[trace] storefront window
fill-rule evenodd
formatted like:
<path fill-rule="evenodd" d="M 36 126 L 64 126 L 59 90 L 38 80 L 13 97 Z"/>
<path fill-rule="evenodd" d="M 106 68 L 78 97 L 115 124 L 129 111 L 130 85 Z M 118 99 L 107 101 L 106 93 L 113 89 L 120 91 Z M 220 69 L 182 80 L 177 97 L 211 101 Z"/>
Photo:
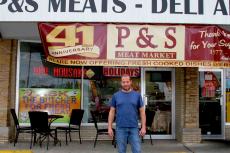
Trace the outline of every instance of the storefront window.
<path fill-rule="evenodd" d="M 46 111 L 50 114 L 59 114 L 64 115 L 64 118 L 56 120 L 56 123 L 67 123 L 69 120 L 69 115 L 72 109 L 81 108 L 85 110 L 83 121 L 85 123 L 92 123 L 90 111 L 96 111 L 98 116 L 98 122 L 107 122 L 109 109 L 109 104 L 113 94 L 120 89 L 120 78 L 122 74 L 128 74 L 132 77 L 133 83 L 133 89 L 140 92 L 140 68 L 136 67 L 78 67 L 64 66 L 47 62 L 44 55 L 43 48 L 41 43 L 21 42 L 20 45 L 20 62 L 19 85 L 19 119 L 20 123 L 29 123 L 28 111 L 39 110 Z M 83 91 L 81 89 L 82 76 L 83 78 Z M 82 91 L 83 93 L 83 102 L 81 105 L 81 99 Z"/>
<path fill-rule="evenodd" d="M 230 71 L 228 68 L 226 71 L 226 122 L 229 123 L 230 123 Z"/>
<path fill-rule="evenodd" d="M 201 129 L 201 133 L 204 135 L 220 135 L 221 133 L 221 88 L 222 90 L 221 81 L 221 71 L 200 71 L 199 74 L 199 124 Z"/>
<path fill-rule="evenodd" d="M 145 99 L 147 100 L 147 104 L 146 109 L 147 109 L 154 112 L 153 117 L 152 123 L 151 127 L 150 127 L 154 134 L 159 135 L 167 135 L 172 134 L 172 117 L 172 91 L 173 93 L 172 84 L 172 72 L 170 71 L 146 71 L 145 74 Z"/>
<path fill-rule="evenodd" d="M 28 111 L 39 110 L 46 111 L 50 114 L 61 114 L 65 117 L 55 122 L 64 123 L 68 122 L 70 113 L 73 108 L 80 108 L 81 106 L 80 95 L 81 97 L 81 85 L 82 67 L 69 67 L 52 64 L 46 61 L 44 57 L 42 44 L 38 43 L 24 42 L 20 42 L 20 63 L 19 86 L 19 121 L 22 123 L 29 123 Z"/>
<path fill-rule="evenodd" d="M 98 77 L 94 77 L 93 79 L 84 79 L 84 97 L 83 95 L 84 101 L 84 109 L 85 111 L 84 122 L 88 123 L 92 123 L 92 119 L 90 111 L 95 111 L 98 116 L 97 115 L 98 122 L 106 122 L 108 121 L 109 105 L 113 94 L 119 90 L 120 90 L 120 80 L 121 75 L 125 73 L 130 75 L 132 77 L 132 81 L 133 89 L 139 92 L 140 92 L 140 68 L 120 67 L 85 67 L 85 69 L 90 69 L 94 70 L 95 73 L 97 73 Z"/>

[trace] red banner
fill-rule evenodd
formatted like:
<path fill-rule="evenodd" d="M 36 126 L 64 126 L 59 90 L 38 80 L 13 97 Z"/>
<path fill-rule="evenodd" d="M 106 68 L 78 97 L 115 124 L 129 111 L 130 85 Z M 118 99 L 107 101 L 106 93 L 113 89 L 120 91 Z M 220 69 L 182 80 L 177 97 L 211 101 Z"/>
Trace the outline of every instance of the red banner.
<path fill-rule="evenodd" d="M 50 56 L 57 58 L 68 59 L 90 59 L 94 58 L 101 59 L 106 59 L 107 43 L 107 24 L 90 24 L 68 23 L 55 23 L 51 24 L 47 23 L 40 23 L 38 26 L 40 31 L 40 35 L 44 46 L 45 52 L 47 57 Z"/>
<path fill-rule="evenodd" d="M 230 59 L 230 33 L 223 29 L 219 27 L 215 26 L 186 26 L 186 31 L 185 60 L 195 60 L 222 61 L 229 61 Z"/>
<path fill-rule="evenodd" d="M 217 26 L 169 25 L 155 25 L 123 24 L 96 24 L 74 23 L 39 23 L 40 34 L 44 47 L 47 61 L 62 65 L 110 66 L 138 66 L 183 67 L 229 67 L 230 51 L 230 33 Z"/>

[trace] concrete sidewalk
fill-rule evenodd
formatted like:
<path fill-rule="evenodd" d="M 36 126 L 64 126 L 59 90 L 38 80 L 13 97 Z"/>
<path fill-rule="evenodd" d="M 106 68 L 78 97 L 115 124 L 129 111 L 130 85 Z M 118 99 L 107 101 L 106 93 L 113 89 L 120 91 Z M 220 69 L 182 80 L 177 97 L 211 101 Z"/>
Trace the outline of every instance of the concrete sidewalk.
<path fill-rule="evenodd" d="M 176 141 L 172 140 L 156 140 L 154 141 L 154 145 L 151 145 L 149 141 L 147 140 L 146 139 L 144 143 L 142 143 L 143 153 L 230 153 L 230 142 L 222 141 L 205 141 L 200 144 L 196 144 L 184 145 Z M 41 149 L 39 145 L 35 145 L 32 149 L 33 153 L 117 153 L 117 150 L 111 145 L 111 141 L 98 141 L 96 148 L 93 148 L 93 141 L 85 141 L 81 144 L 80 145 L 78 141 L 74 141 L 74 142 L 69 143 L 69 145 L 65 145 L 63 141 L 61 148 L 59 145 L 55 146 L 51 143 L 50 144 L 49 149 L 47 152 L 45 142 L 42 147 Z M 29 142 L 20 142 L 16 144 L 15 148 L 12 143 L 10 144 L 0 144 L 0 150 L 12 150 L 29 149 Z M 129 146 L 128 149 L 127 153 L 131 153 L 130 148 Z"/>
<path fill-rule="evenodd" d="M 187 144 L 186 147 L 190 150 L 195 153 L 230 153 L 230 141 L 223 140 L 219 141 L 214 141 L 214 140 L 212 141 L 203 141 L 202 143 L 198 144 Z"/>

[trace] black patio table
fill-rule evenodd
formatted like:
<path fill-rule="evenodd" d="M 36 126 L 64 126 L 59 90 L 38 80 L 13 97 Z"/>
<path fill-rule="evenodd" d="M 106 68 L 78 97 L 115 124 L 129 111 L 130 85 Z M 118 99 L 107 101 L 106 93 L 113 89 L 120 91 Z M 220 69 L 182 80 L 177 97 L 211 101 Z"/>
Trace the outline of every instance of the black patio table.
<path fill-rule="evenodd" d="M 50 114 L 49 116 L 48 114 L 49 123 L 49 127 L 50 127 L 52 123 L 56 120 L 65 117 L 62 115 L 54 114 Z M 55 145 L 56 145 L 59 141 L 61 146 L 61 142 L 57 137 L 57 131 L 55 131 L 55 135 L 54 137 L 51 133 L 50 136 L 54 139 Z"/>
<path fill-rule="evenodd" d="M 49 127 L 55 120 L 65 117 L 62 115 L 54 114 L 50 114 L 49 116 L 48 114 L 49 122 Z"/>

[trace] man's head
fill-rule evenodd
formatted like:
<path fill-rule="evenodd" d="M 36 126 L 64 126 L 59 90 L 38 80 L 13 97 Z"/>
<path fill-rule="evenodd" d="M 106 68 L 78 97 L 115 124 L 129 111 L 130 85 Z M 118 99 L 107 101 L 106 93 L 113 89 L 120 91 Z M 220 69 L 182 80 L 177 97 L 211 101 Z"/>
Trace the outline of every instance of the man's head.
<path fill-rule="evenodd" d="M 132 85 L 132 81 L 129 75 L 125 74 L 121 76 L 121 86 L 123 90 L 128 91 L 132 88 L 131 85 Z"/>

